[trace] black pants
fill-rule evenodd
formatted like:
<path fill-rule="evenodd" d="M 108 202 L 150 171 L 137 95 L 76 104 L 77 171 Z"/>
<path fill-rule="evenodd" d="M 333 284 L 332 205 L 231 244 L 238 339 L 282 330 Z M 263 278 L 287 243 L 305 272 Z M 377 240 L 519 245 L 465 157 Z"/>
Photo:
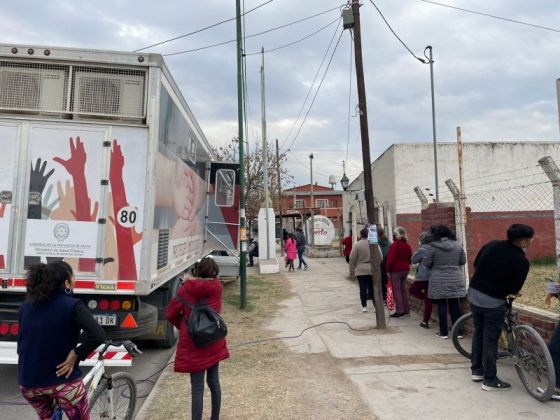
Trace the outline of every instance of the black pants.
<path fill-rule="evenodd" d="M 254 264 L 254 257 L 258 257 L 258 254 L 256 253 L 250 253 L 248 254 L 249 260 L 249 265 L 253 266 Z"/>
<path fill-rule="evenodd" d="M 382 291 L 383 301 L 385 302 L 387 298 L 387 291 L 388 277 L 386 269 L 386 257 L 384 257 L 381 262 L 380 267 L 381 273 L 382 287 Z"/>
<path fill-rule="evenodd" d="M 458 298 L 452 298 L 448 299 L 433 299 L 433 302 L 438 305 L 438 315 L 439 321 L 440 335 L 445 336 L 449 335 L 448 334 L 447 309 L 449 305 L 449 311 L 452 321 L 452 325 L 456 322 L 461 315 L 460 307 Z"/>
<path fill-rule="evenodd" d="M 470 304 L 475 328 L 475 332 L 472 343 L 471 364 L 471 371 L 478 374 L 483 373 L 484 380 L 491 383 L 497 379 L 497 371 L 496 364 L 498 348 L 498 342 L 503 328 L 506 311 L 506 304 L 497 308 L 483 308 Z"/>
<path fill-rule="evenodd" d="M 556 328 L 552 338 L 550 342 L 549 347 L 550 352 L 553 362 L 555 370 L 556 376 L 556 387 L 560 389 L 560 322 Z"/>
<path fill-rule="evenodd" d="M 202 420 L 203 408 L 204 382 L 205 373 L 207 373 L 206 381 L 211 392 L 211 420 L 218 420 L 219 418 L 221 405 L 221 389 L 219 379 L 219 364 L 217 363 L 206 371 L 203 371 L 190 374 L 192 399 L 192 407 L 191 411 L 193 420 Z"/>
<path fill-rule="evenodd" d="M 360 299 L 362 307 L 367 307 L 367 299 L 371 299 L 373 303 L 373 282 L 372 275 L 358 275 L 357 278 L 359 283 L 360 293 Z"/>

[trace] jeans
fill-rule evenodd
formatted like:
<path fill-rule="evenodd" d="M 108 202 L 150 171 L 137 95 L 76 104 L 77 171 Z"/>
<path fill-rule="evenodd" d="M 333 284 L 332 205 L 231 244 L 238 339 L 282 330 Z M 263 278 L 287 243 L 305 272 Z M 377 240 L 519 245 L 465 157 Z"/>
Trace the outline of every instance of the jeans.
<path fill-rule="evenodd" d="M 391 278 L 395 303 L 395 309 L 397 314 L 410 313 L 409 305 L 408 296 L 406 289 L 406 280 L 408 275 L 408 271 L 404 272 L 399 272 L 391 273 Z"/>
<path fill-rule="evenodd" d="M 429 322 L 431 316 L 432 310 L 432 304 L 431 300 L 427 297 L 427 291 L 429 282 L 426 280 L 415 280 L 409 290 L 410 294 L 418 299 L 423 300 L 424 304 L 424 308 L 423 319 L 424 322 Z"/>
<path fill-rule="evenodd" d="M 360 299 L 362 307 L 367 307 L 367 299 L 374 301 L 373 296 L 373 280 L 372 275 L 359 275 L 355 277 L 357 277 L 359 285 L 360 291 Z"/>
<path fill-rule="evenodd" d="M 560 389 L 560 322 L 556 327 L 555 331 L 549 345 L 549 349 L 553 362 L 555 370 L 556 376 L 556 387 Z"/>
<path fill-rule="evenodd" d="M 219 379 L 219 364 L 217 363 L 207 370 L 190 374 L 192 399 L 192 406 L 191 411 L 193 420 L 202 420 L 203 408 L 204 382 L 205 373 L 207 373 L 206 381 L 211 392 L 211 420 L 218 420 L 219 418 L 221 405 L 221 389 Z"/>
<path fill-rule="evenodd" d="M 460 307 L 458 298 L 451 298 L 447 299 L 435 299 L 432 301 L 438 305 L 438 315 L 439 321 L 440 335 L 444 336 L 448 335 L 447 308 L 449 305 L 449 311 L 452 321 L 452 325 L 456 322 L 461 315 Z"/>
<path fill-rule="evenodd" d="M 497 378 L 497 371 L 496 364 L 498 348 L 498 342 L 503 328 L 506 311 L 506 305 L 495 308 L 482 308 L 470 303 L 475 331 L 472 342 L 471 365 L 471 372 L 479 374 L 482 372 L 486 382 L 494 382 Z"/>
<path fill-rule="evenodd" d="M 298 268 L 301 268 L 302 264 L 306 267 L 307 267 L 307 264 L 304 259 L 303 256 L 305 250 L 305 246 L 298 246 L 297 250 L 299 263 Z"/>

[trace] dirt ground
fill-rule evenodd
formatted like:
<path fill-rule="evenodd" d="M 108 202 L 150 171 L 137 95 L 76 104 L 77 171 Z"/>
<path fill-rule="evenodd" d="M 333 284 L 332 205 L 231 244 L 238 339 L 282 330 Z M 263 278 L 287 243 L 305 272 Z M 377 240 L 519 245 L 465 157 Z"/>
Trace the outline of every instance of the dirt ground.
<path fill-rule="evenodd" d="M 553 298 L 551 306 L 547 307 L 544 301 L 546 294 L 547 278 L 557 279 L 555 262 L 549 263 L 542 263 L 533 261 L 526 281 L 522 290 L 521 289 L 522 296 L 517 299 L 516 301 L 522 304 L 550 311 L 557 314 L 560 314 L 560 300 Z"/>
<path fill-rule="evenodd" d="M 220 376 L 222 388 L 222 404 L 221 419 L 375 419 L 360 398 L 357 389 L 343 374 L 341 365 L 327 353 L 317 354 L 296 354 L 289 352 L 281 341 L 272 341 L 256 344 L 244 344 L 248 341 L 273 337 L 272 333 L 261 326 L 274 315 L 280 302 L 291 296 L 287 280 L 280 274 L 269 275 L 265 278 L 250 277 L 248 283 L 248 304 L 245 310 L 239 310 L 239 283 L 235 282 L 226 285 L 224 289 L 224 304 L 223 313 L 229 329 L 228 340 L 231 358 L 220 364 Z M 157 397 L 147 411 L 147 418 L 173 420 L 190 418 L 190 390 L 189 375 L 172 373 L 162 378 Z M 208 389 L 205 396 L 205 419 L 210 417 L 210 397 Z"/>

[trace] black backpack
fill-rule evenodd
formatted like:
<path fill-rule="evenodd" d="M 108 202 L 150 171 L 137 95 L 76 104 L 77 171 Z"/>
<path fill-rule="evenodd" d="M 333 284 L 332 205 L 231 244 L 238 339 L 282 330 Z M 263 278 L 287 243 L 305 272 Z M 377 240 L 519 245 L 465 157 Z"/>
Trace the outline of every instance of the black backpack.
<path fill-rule="evenodd" d="M 196 305 L 192 305 L 180 296 L 176 295 L 177 299 L 186 306 L 192 310 L 189 317 L 184 316 L 185 321 L 187 326 L 189 335 L 197 348 L 205 347 L 213 343 L 227 335 L 227 326 L 221 315 L 216 312 L 213 308 L 209 306 L 207 300 L 203 301 L 197 300 Z"/>

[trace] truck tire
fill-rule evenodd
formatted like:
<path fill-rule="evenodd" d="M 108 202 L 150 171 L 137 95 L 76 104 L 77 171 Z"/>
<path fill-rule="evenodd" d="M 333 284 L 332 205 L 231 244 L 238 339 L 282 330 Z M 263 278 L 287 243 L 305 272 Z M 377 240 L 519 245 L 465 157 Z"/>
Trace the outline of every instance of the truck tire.
<path fill-rule="evenodd" d="M 174 346 L 178 339 L 179 335 L 179 330 L 173 326 L 170 322 L 167 321 L 165 314 L 166 310 L 164 309 L 163 314 L 160 313 L 160 320 L 163 319 L 166 324 L 165 331 L 165 338 L 161 340 L 156 340 L 156 345 L 162 348 L 170 348 Z M 180 285 L 180 279 L 177 277 L 170 281 L 168 289 L 165 294 L 164 299 L 164 307 L 167 308 L 168 303 L 174 298 L 177 293 L 178 289 Z"/>
<path fill-rule="evenodd" d="M 137 328 L 131 329 L 124 329 L 116 327 L 110 327 L 105 329 L 106 334 L 108 339 L 113 340 L 131 339 L 146 334 L 148 334 L 154 331 L 157 325 L 158 317 L 158 311 L 156 307 L 141 301 L 139 308 L 137 320 Z"/>

